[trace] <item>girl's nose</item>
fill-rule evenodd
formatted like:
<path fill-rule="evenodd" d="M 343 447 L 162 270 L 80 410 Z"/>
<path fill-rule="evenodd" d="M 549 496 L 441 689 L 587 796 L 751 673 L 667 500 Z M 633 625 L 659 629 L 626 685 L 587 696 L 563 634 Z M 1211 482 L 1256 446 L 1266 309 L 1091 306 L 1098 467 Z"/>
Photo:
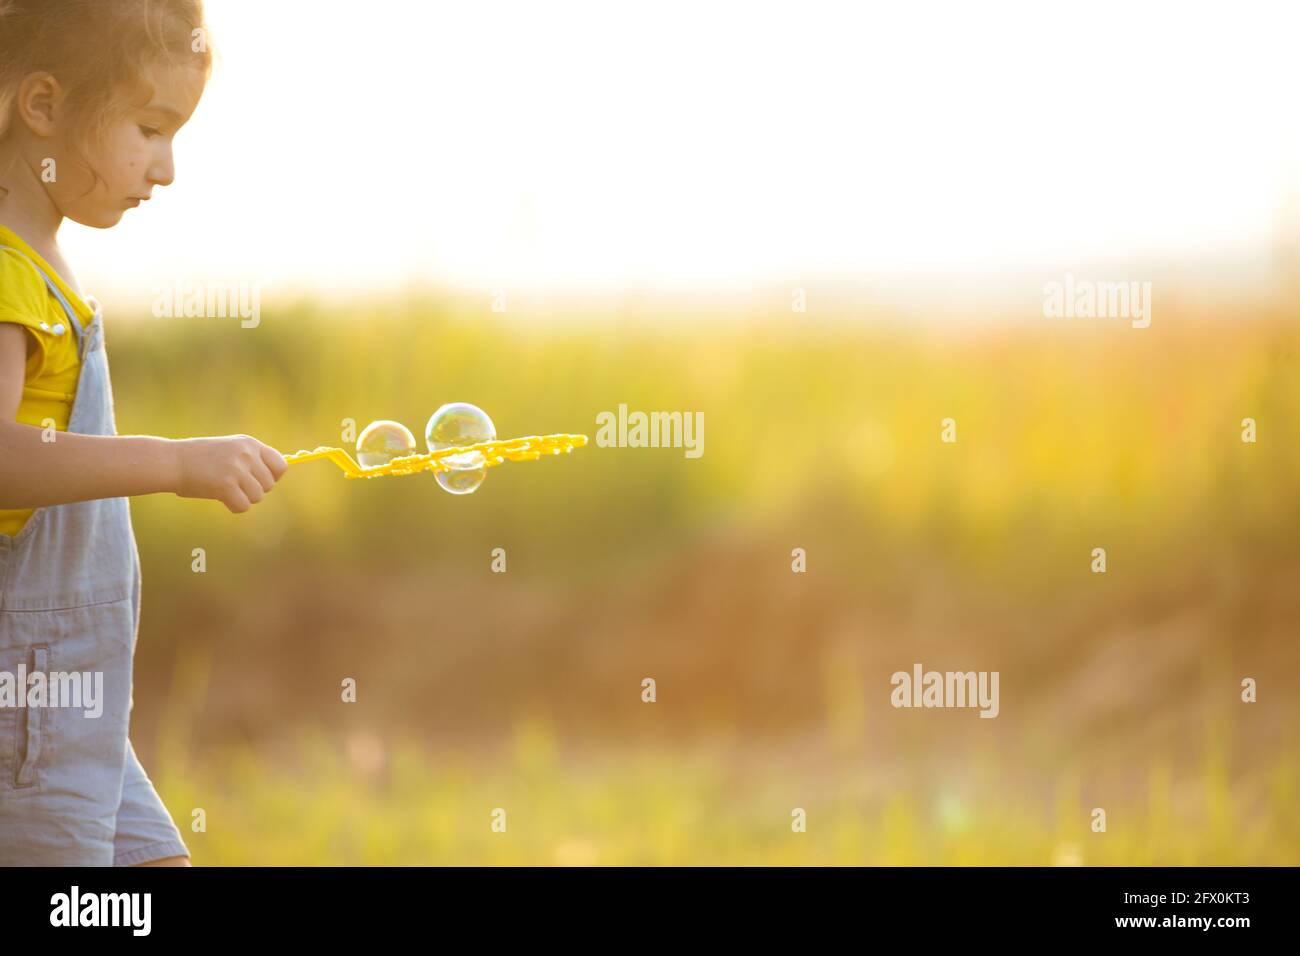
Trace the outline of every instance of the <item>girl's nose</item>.
<path fill-rule="evenodd" d="M 149 182 L 161 186 L 171 185 L 175 177 L 175 172 L 172 152 L 169 145 L 164 155 L 149 168 Z"/>

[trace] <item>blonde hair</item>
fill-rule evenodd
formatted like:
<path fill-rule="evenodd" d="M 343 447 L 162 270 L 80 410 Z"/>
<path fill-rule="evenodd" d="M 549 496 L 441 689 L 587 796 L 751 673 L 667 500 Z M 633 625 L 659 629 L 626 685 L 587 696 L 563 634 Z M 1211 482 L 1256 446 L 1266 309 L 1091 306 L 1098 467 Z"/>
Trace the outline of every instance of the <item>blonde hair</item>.
<path fill-rule="evenodd" d="M 96 140 L 111 121 L 122 114 L 134 98 L 148 93 L 144 71 L 157 64 L 191 64 L 208 75 L 213 63 L 204 25 L 202 0 L 0 0 L 0 143 L 7 138 L 14 119 L 16 98 L 23 76 L 46 70 L 60 82 L 82 146 Z"/>

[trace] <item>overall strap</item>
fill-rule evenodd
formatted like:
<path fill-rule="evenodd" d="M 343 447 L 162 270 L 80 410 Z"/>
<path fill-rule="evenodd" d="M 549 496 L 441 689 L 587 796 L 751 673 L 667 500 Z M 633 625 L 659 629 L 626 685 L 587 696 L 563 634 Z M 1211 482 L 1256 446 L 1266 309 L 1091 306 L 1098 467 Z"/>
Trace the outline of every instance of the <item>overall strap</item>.
<path fill-rule="evenodd" d="M 0 249 L 6 249 L 14 252 L 33 266 L 44 281 L 50 291 L 60 303 L 68 317 L 75 331 L 79 345 L 84 335 L 84 330 L 75 310 L 64 295 L 46 272 L 35 262 L 21 250 L 14 247 L 0 246 Z"/>

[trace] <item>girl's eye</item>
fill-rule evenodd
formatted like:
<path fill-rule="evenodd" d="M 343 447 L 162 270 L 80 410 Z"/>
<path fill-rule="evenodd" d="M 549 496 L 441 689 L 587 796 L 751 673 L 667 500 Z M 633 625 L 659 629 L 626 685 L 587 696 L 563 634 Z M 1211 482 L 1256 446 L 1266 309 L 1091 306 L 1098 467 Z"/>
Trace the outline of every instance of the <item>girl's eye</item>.
<path fill-rule="evenodd" d="M 147 138 L 152 138 L 161 135 L 161 131 L 159 128 L 142 125 L 139 128 L 143 135 Z"/>

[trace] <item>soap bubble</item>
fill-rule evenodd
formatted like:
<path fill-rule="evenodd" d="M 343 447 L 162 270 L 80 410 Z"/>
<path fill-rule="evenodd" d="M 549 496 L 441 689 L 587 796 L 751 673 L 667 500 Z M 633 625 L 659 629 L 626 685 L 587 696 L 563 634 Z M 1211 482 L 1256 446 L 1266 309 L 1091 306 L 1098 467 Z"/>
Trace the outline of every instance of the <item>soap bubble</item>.
<path fill-rule="evenodd" d="M 411 431 L 398 421 L 380 420 L 371 423 L 363 430 L 357 441 L 357 461 L 362 468 L 370 468 L 384 465 L 396 458 L 416 454 L 416 441 Z"/>
<path fill-rule="evenodd" d="M 481 469 L 443 471 L 435 472 L 435 477 L 442 488 L 450 493 L 459 495 L 473 493 L 482 483 L 486 476 L 486 469 Z"/>
<path fill-rule="evenodd" d="M 496 440 L 496 430 L 492 421 L 482 409 L 467 403 L 450 403 L 442 406 L 429 418 L 425 434 L 428 451 L 433 452 L 453 447 L 470 445 Z M 486 476 L 485 459 L 481 452 L 474 451 L 442 458 L 441 463 L 452 470 L 435 472 L 435 476 L 443 489 L 454 494 L 469 494 L 477 489 Z"/>

